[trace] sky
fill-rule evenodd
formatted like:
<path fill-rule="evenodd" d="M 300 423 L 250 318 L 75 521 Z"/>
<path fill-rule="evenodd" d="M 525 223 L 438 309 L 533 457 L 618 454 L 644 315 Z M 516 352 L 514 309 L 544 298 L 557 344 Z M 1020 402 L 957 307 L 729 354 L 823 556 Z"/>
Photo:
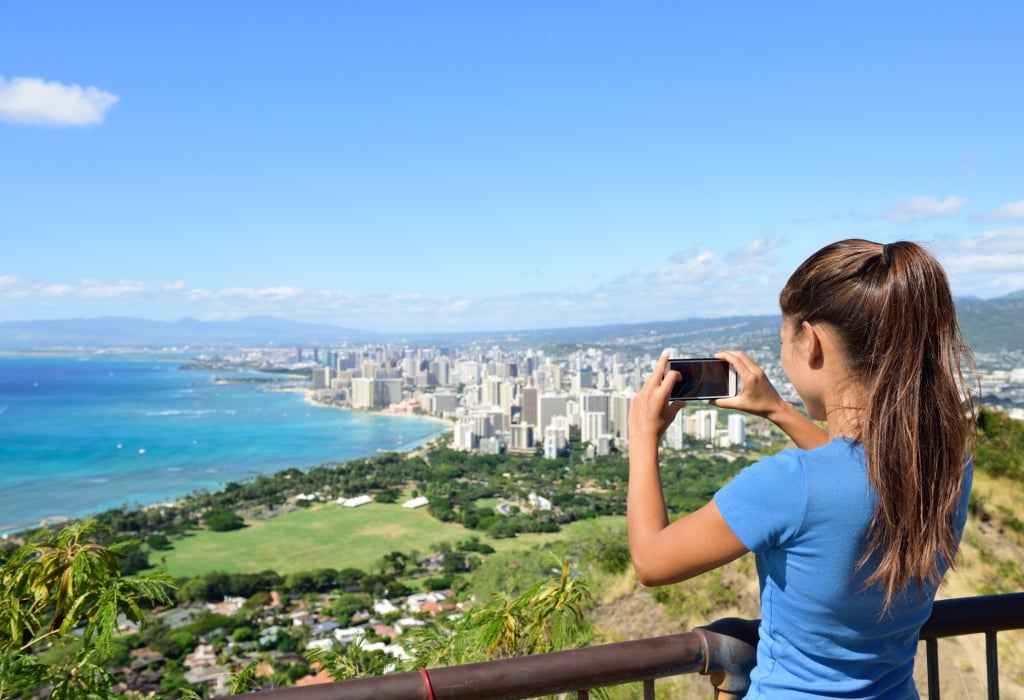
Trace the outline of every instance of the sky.
<path fill-rule="evenodd" d="M 223 321 L 259 314 L 378 331 L 513 330 L 776 313 L 778 291 L 796 265 L 824 244 L 847 237 L 923 242 L 946 267 L 955 296 L 997 297 L 1024 288 L 1024 10 L 1020 2 L 808 2 L 396 1 L 166 2 L 10 0 L 0 5 L 0 321 L 128 316 L 171 321 L 186 317 Z"/>

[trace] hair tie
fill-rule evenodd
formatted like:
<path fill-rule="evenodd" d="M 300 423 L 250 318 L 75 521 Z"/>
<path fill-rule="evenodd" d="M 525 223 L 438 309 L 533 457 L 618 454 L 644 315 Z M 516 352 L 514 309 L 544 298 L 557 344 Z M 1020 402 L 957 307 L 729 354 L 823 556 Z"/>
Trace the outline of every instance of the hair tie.
<path fill-rule="evenodd" d="M 890 265 L 891 259 L 890 244 L 884 244 L 881 251 L 883 264 L 887 266 Z"/>

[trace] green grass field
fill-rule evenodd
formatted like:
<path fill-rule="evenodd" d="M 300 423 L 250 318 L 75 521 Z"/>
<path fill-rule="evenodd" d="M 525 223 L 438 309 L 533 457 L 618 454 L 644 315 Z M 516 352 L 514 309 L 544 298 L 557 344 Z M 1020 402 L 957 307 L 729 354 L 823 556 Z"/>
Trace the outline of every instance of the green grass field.
<path fill-rule="evenodd" d="M 354 509 L 332 504 L 323 504 L 262 521 L 247 521 L 247 528 L 229 532 L 198 531 L 174 542 L 173 550 L 151 553 L 150 562 L 176 577 L 195 576 L 214 571 L 245 573 L 273 570 L 281 574 L 323 568 L 342 569 L 350 566 L 369 571 L 383 555 L 393 551 L 431 553 L 440 542 L 454 543 L 476 535 L 499 551 L 519 550 L 571 536 L 573 527 L 556 534 L 529 534 L 510 539 L 495 540 L 458 525 L 442 523 L 432 518 L 425 509 L 406 509 L 396 504 L 371 503 Z"/>
<path fill-rule="evenodd" d="M 341 569 L 350 566 L 367 569 L 382 556 L 394 550 L 427 552 L 436 543 L 463 539 L 467 532 L 463 527 L 436 521 L 424 510 L 403 509 L 399 505 L 371 503 L 357 508 L 326 504 L 298 510 L 268 520 L 247 521 L 244 529 L 227 532 L 198 531 L 180 540 L 175 540 L 173 551 L 152 553 L 150 560 L 174 576 L 194 576 L 214 571 L 237 572 L 256 572 L 270 569 L 282 574 L 321 568 Z"/>

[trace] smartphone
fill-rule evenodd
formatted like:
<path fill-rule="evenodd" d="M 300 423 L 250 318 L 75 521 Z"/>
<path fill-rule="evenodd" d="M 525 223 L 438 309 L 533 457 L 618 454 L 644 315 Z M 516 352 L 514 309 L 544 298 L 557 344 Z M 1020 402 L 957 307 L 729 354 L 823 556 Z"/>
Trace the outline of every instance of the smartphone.
<path fill-rule="evenodd" d="M 677 371 L 682 375 L 680 380 L 674 385 L 670 395 L 670 400 L 703 400 L 715 398 L 725 398 L 735 396 L 738 391 L 738 382 L 736 372 L 727 361 L 713 358 L 695 358 L 691 359 L 669 359 L 666 371 Z"/>

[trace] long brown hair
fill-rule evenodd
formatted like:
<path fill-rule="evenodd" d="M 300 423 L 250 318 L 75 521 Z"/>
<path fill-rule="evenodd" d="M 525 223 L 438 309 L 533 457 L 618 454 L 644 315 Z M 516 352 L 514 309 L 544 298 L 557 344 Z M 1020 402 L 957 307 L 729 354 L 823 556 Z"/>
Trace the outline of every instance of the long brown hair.
<path fill-rule="evenodd" d="M 941 561 L 952 567 L 958 543 L 954 522 L 973 434 L 974 406 L 965 391 L 964 366 L 973 368 L 973 356 L 961 336 L 948 281 L 940 264 L 918 244 L 902 241 L 885 245 L 852 238 L 834 243 L 813 254 L 792 275 L 780 295 L 782 314 L 800 327 L 803 321 L 826 322 L 836 331 L 854 381 L 866 389 L 866 406 L 858 437 L 865 449 L 868 480 L 879 496 L 860 567 L 877 555 L 879 563 L 866 582 L 883 586 L 886 610 L 897 593 L 914 583 L 939 582 Z"/>

